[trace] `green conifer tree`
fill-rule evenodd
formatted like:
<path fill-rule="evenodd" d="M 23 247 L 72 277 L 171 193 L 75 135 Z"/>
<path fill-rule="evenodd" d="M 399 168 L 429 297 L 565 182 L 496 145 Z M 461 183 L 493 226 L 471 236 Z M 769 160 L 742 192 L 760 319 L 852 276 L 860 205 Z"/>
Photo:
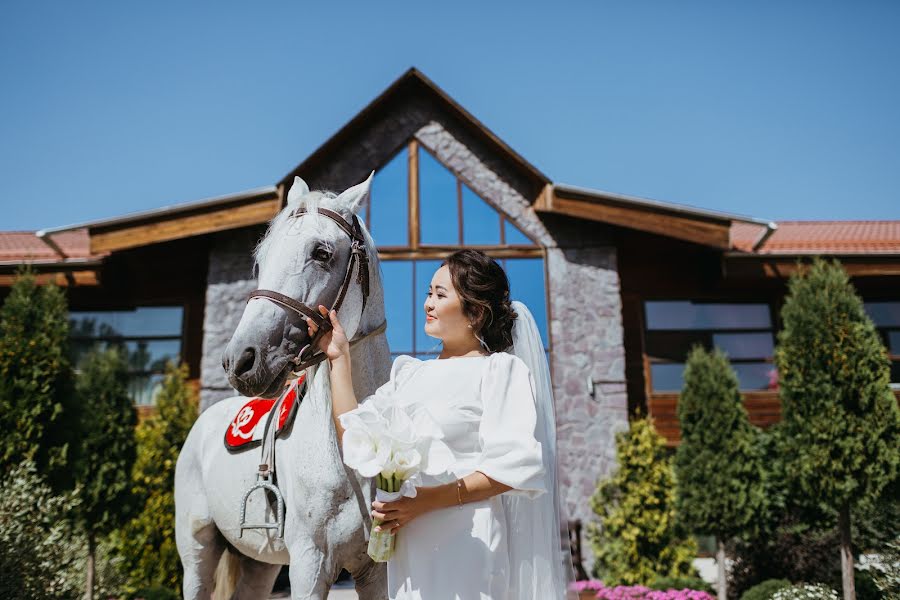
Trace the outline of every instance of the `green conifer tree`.
<path fill-rule="evenodd" d="M 597 490 L 591 499 L 591 508 L 600 521 L 588 523 L 586 534 L 596 557 L 593 573 L 607 585 L 649 585 L 659 577 L 697 576 L 690 563 L 697 553 L 696 545 L 677 525 L 675 515 L 675 478 L 664 440 L 655 430 L 649 419 L 631 421 L 630 430 L 616 435 L 616 453 L 618 468 L 611 478 L 599 482 Z"/>
<path fill-rule="evenodd" d="M 678 413 L 681 429 L 681 441 L 676 453 L 674 465 L 677 479 L 676 511 L 683 524 L 693 533 L 715 536 L 717 545 L 718 581 L 718 600 L 726 599 L 725 541 L 752 530 L 765 509 L 764 468 L 758 430 L 750 424 L 740 396 L 737 376 L 731 368 L 726 355 L 717 348 L 710 352 L 698 345 L 689 352 L 684 377 L 684 386 L 678 400 Z"/>
<path fill-rule="evenodd" d="M 135 429 L 137 418 L 128 390 L 127 364 L 120 348 L 112 347 L 105 351 L 91 350 L 82 360 L 76 386 L 78 397 L 83 406 L 80 431 L 81 441 L 75 471 L 79 492 L 80 505 L 76 514 L 76 522 L 86 535 L 88 543 L 88 558 L 86 584 L 88 600 L 92 599 L 95 585 L 95 559 L 97 540 L 125 524 L 134 513 L 135 507 L 130 475 L 136 454 Z"/>
<path fill-rule="evenodd" d="M 68 358 L 68 314 L 64 292 L 55 285 L 38 286 L 33 271 L 26 269 L 20 271 L 0 311 L 0 429 L 3 433 L 3 443 L 0 447 L 0 477 L 6 477 L 10 471 L 23 461 L 33 461 L 37 469 L 57 491 L 71 487 L 70 448 L 77 403 L 74 397 L 73 373 Z"/>
<path fill-rule="evenodd" d="M 779 332 L 775 358 L 779 373 L 784 422 L 785 443 L 782 452 L 797 493 L 817 499 L 837 513 L 840 536 L 844 599 L 855 599 L 850 514 L 852 508 L 875 499 L 885 485 L 895 477 L 900 459 L 900 418 L 896 401 L 889 387 L 889 357 L 847 275 L 839 264 L 816 259 L 809 269 L 799 269 L 789 282 L 789 292 L 781 313 L 784 329 Z"/>
<path fill-rule="evenodd" d="M 137 459 L 133 472 L 134 491 L 140 500 L 142 509 L 116 536 L 117 551 L 123 559 L 122 567 L 127 577 L 131 591 L 160 585 L 172 590 L 181 590 L 181 562 L 175 545 L 174 526 L 174 476 L 177 457 L 196 418 L 198 402 L 195 393 L 187 383 L 188 371 L 186 365 L 177 366 L 169 362 L 161 389 L 156 396 L 157 412 L 140 423 L 137 429 Z"/>

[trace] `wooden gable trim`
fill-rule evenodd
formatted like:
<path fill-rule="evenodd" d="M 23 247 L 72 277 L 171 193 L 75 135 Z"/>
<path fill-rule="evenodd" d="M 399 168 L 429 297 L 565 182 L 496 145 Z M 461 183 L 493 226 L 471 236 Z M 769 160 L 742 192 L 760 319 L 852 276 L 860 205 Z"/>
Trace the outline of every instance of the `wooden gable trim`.
<path fill-rule="evenodd" d="M 803 264 L 809 264 L 814 255 L 785 255 L 781 256 L 734 253 L 726 253 L 724 257 L 724 272 L 730 277 L 750 277 L 772 279 L 787 279 L 797 271 L 798 260 Z M 894 255 L 880 256 L 876 254 L 859 255 L 821 254 L 826 258 L 837 258 L 846 272 L 852 277 L 900 276 L 900 256 Z"/>
<path fill-rule="evenodd" d="M 80 270 L 73 270 L 61 272 L 40 272 L 35 275 L 35 280 L 38 285 L 45 285 L 52 283 L 62 287 L 87 286 L 95 286 L 99 285 L 99 278 L 98 271 L 94 269 L 84 269 Z M 20 276 L 16 274 L 2 273 L 0 276 L 0 288 L 10 288 Z"/>
<path fill-rule="evenodd" d="M 108 226 L 93 227 L 89 228 L 91 253 L 102 253 L 109 252 L 248 226 L 266 223 L 274 217 L 281 208 L 281 198 L 277 191 L 265 197 L 233 204 L 227 204 L 205 207 L 189 213 L 161 214 L 144 221 Z"/>
<path fill-rule="evenodd" d="M 601 222 L 652 233 L 725 250 L 730 249 L 730 219 L 709 217 L 698 215 L 688 215 L 660 207 L 651 207 L 629 203 L 622 200 L 577 194 L 547 186 L 534 205 L 535 211 L 559 214 Z"/>

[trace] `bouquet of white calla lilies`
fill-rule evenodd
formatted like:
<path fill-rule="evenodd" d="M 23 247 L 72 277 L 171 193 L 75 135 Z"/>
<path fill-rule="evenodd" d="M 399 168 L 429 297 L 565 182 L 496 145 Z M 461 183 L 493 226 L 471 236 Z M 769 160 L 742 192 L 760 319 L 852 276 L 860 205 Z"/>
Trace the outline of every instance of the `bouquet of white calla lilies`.
<path fill-rule="evenodd" d="M 365 477 L 376 477 L 376 498 L 380 501 L 393 501 L 402 496 L 415 497 L 420 473 L 435 475 L 445 472 L 452 464 L 453 456 L 448 446 L 442 441 L 443 435 L 439 427 L 423 410 L 413 419 L 387 397 L 374 396 L 354 409 L 338 416 L 344 431 L 342 440 L 344 463 Z M 377 562 L 386 562 L 393 553 L 394 537 L 390 532 L 377 532 L 373 530 L 370 536 L 368 554 Z M 373 526 L 381 525 L 380 521 L 376 519 Z"/>

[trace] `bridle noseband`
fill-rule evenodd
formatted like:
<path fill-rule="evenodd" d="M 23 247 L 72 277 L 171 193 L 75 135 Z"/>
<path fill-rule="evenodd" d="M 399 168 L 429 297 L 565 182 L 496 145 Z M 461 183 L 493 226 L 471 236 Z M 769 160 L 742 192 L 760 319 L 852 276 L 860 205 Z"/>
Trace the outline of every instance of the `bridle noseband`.
<path fill-rule="evenodd" d="M 335 312 L 339 311 L 349 288 L 354 266 L 358 267 L 356 282 L 362 286 L 362 311 L 364 312 L 369 292 L 369 263 L 366 244 L 358 218 L 354 213 L 350 224 L 339 213 L 325 208 L 317 208 L 316 213 L 329 218 L 334 222 L 351 238 L 351 250 L 346 273 L 339 289 L 337 298 L 332 308 Z M 324 352 L 314 354 L 316 345 L 319 339 L 333 328 L 329 317 L 290 297 L 273 290 L 257 289 L 249 294 L 248 302 L 254 298 L 266 298 L 285 308 L 312 319 L 318 327 L 316 334 L 291 362 L 297 365 L 295 371 L 301 371 L 324 360 L 326 356 Z M 351 346 L 368 337 L 384 331 L 386 327 L 386 320 L 378 328 L 351 341 Z M 289 218 L 298 218 L 310 213 L 304 206 L 293 211 Z"/>

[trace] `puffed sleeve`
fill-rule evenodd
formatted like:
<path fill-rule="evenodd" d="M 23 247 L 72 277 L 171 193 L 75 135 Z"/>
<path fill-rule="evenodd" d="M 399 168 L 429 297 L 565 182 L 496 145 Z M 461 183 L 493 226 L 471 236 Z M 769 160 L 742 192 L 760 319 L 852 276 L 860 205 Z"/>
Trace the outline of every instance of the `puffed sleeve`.
<path fill-rule="evenodd" d="M 483 409 L 479 430 L 479 436 L 482 450 L 475 470 L 480 471 L 492 479 L 514 488 L 506 494 L 520 494 L 533 498 L 546 491 L 543 479 L 544 469 L 541 444 L 535 438 L 536 417 L 535 400 L 535 386 L 532 375 L 524 362 L 516 356 L 505 353 L 498 353 L 491 356 L 483 376 L 481 389 Z"/>
<path fill-rule="evenodd" d="M 421 360 L 407 355 L 400 355 L 395 358 L 392 364 L 389 380 L 373 392 L 372 396 L 388 396 L 401 387 L 419 364 L 421 364 Z"/>

